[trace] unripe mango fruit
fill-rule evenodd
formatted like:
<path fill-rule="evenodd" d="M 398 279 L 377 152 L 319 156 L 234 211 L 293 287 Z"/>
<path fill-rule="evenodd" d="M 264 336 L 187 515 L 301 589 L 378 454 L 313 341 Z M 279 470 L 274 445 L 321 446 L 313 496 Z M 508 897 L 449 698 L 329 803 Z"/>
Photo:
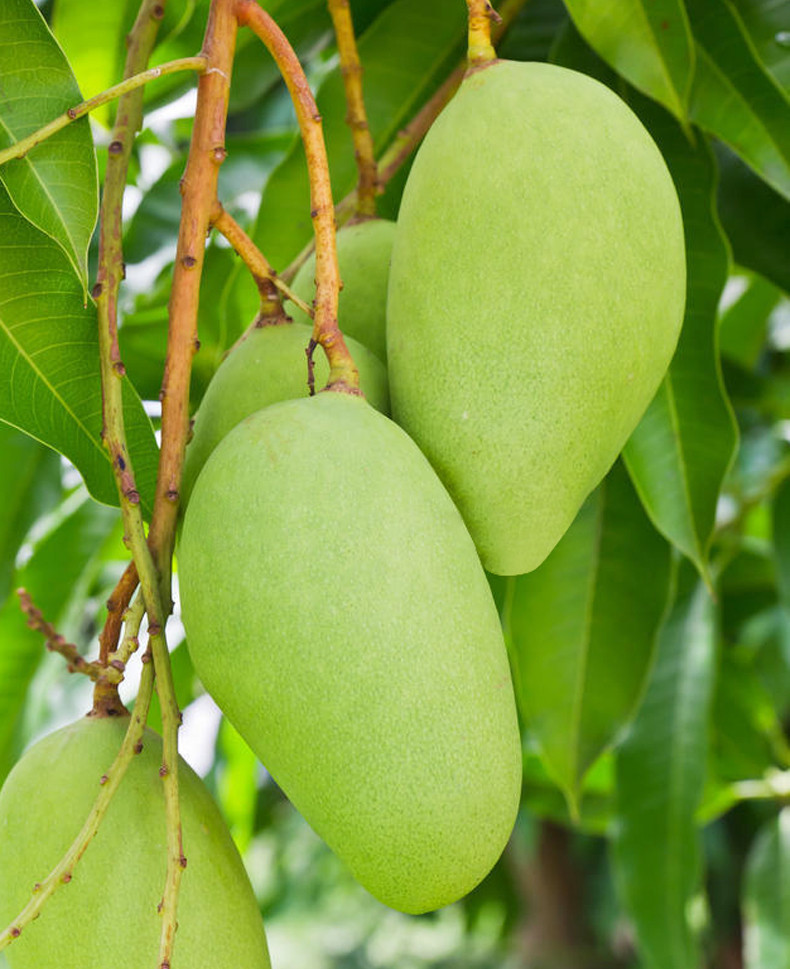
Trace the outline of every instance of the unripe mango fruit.
<path fill-rule="evenodd" d="M 5 952 L 11 969 L 140 969 L 156 965 L 162 921 L 157 909 L 164 890 L 167 852 L 165 810 L 161 776 L 162 740 L 154 731 L 145 730 L 143 751 L 134 757 L 91 844 L 74 869 L 70 884 L 60 886 L 46 902 L 39 918 L 27 926 Z M 99 792 L 101 778 L 108 771 L 120 747 L 129 720 L 84 718 L 43 738 L 25 754 L 8 777 L 0 795 L 0 923 L 6 927 L 32 897 L 34 887 L 55 867 L 80 831 Z M 269 969 L 270 965 L 262 921 L 247 875 L 222 817 L 200 778 L 182 760 L 179 764 L 183 845 L 188 864 L 182 875 L 173 958 L 174 969 Z"/>
<path fill-rule="evenodd" d="M 661 154 L 637 117 L 612 91 L 588 76 L 549 64 L 498 61 L 469 75 L 428 133 L 417 154 L 404 191 L 392 256 L 388 308 L 388 360 L 393 414 L 424 451 L 460 508 L 486 568 L 497 574 L 519 574 L 538 567 L 568 527 L 586 496 L 609 469 L 658 388 L 674 351 L 684 313 L 685 263 L 682 220 L 674 186 Z"/>
<path fill-rule="evenodd" d="M 192 440 L 187 449 L 182 482 L 182 503 L 186 505 L 196 478 L 209 455 L 222 438 L 243 418 L 270 404 L 284 400 L 308 396 L 306 349 L 312 334 L 312 327 L 300 322 L 265 326 L 251 330 L 222 363 L 209 384 L 195 418 Z M 386 368 L 375 355 L 353 339 L 347 339 L 346 343 L 359 370 L 361 388 L 372 406 L 385 413 L 389 412 L 388 380 Z M 329 367 L 324 353 L 319 346 L 314 353 L 315 389 L 320 390 L 329 378 Z"/>
<path fill-rule="evenodd" d="M 325 391 L 313 398 L 275 404 L 243 420 L 218 445 L 198 478 L 186 514 L 178 554 L 182 610 L 190 653 L 200 679 L 303 816 L 373 895 L 392 907 L 415 914 L 448 904 L 471 890 L 493 866 L 508 840 L 520 798 L 520 740 L 509 668 L 497 612 L 472 541 L 455 506 L 420 451 L 402 430 L 358 397 Z"/>
<path fill-rule="evenodd" d="M 382 219 L 370 219 L 340 228 L 336 237 L 339 270 L 343 285 L 339 295 L 338 320 L 342 333 L 359 341 L 385 363 L 387 358 L 385 325 L 388 278 L 391 252 L 395 231 L 395 223 Z M 292 284 L 292 290 L 306 302 L 311 303 L 315 295 L 315 255 L 313 254 L 300 268 Z M 293 313 L 295 319 L 307 320 L 297 306 L 288 310 Z"/>

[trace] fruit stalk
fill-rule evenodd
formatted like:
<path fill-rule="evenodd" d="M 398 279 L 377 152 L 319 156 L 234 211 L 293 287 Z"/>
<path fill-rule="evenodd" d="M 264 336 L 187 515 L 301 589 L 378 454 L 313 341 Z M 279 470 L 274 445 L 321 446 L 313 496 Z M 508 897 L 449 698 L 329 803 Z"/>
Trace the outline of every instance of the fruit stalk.
<path fill-rule="evenodd" d="M 361 217 L 376 217 L 376 196 L 378 189 L 378 171 L 375 157 L 373 140 L 369 125 L 364 101 L 362 81 L 363 69 L 359 58 L 351 13 L 348 0 L 328 0 L 328 7 L 333 23 L 338 49 L 347 107 L 346 120 L 351 130 L 359 176 L 357 191 L 356 214 Z"/>
<path fill-rule="evenodd" d="M 61 884 L 66 884 L 71 880 L 75 866 L 80 860 L 97 831 L 132 759 L 137 752 L 142 740 L 153 690 L 153 671 L 151 662 L 143 666 L 142 675 L 135 704 L 123 742 L 109 771 L 99 780 L 100 790 L 85 824 L 66 853 L 45 879 L 34 886 L 31 899 L 19 914 L 0 934 L 0 952 L 20 936 L 23 930 L 39 916 L 46 902 Z"/>
<path fill-rule="evenodd" d="M 308 356 L 311 360 L 312 347 L 319 344 L 324 348 L 330 367 L 328 387 L 359 394 L 359 374 L 338 327 L 337 310 L 340 284 L 335 239 L 335 219 L 328 164 L 320 115 L 300 62 L 285 36 L 269 15 L 253 0 L 240 0 L 237 7 L 240 25 L 249 26 L 269 50 L 284 79 L 292 98 L 305 150 L 311 189 L 311 216 L 314 224 L 316 252 L 316 293 L 313 338 Z"/>
<path fill-rule="evenodd" d="M 491 24 L 501 19 L 488 0 L 467 0 L 468 12 L 468 62 L 470 68 L 478 67 L 496 59 L 496 54 L 491 42 Z"/>

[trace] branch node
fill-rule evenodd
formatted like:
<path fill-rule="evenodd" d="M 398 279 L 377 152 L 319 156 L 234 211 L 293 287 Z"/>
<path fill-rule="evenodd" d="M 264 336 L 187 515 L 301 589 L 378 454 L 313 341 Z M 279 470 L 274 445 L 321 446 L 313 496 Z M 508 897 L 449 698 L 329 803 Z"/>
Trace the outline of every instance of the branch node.
<path fill-rule="evenodd" d="M 108 147 L 108 153 L 112 155 L 119 155 L 123 153 L 123 146 L 122 142 L 117 140 L 113 140 Z"/>

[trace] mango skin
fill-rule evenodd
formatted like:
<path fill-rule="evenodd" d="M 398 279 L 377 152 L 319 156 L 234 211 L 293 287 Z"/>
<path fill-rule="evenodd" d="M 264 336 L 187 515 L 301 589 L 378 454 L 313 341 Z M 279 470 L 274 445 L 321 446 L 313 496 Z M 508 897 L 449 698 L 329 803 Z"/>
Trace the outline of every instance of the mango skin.
<path fill-rule="evenodd" d="M 336 237 L 339 268 L 343 285 L 339 298 L 338 313 L 339 325 L 343 333 L 359 341 L 385 363 L 387 359 L 386 336 L 386 301 L 391 251 L 396 229 L 394 222 L 382 219 L 371 219 L 340 228 Z M 300 268 L 292 284 L 292 290 L 310 305 L 315 296 L 315 255 L 313 254 Z M 308 319 L 297 307 L 292 305 L 294 318 L 304 322 Z"/>
<path fill-rule="evenodd" d="M 157 910 L 165 882 L 166 828 L 161 778 L 162 740 L 154 731 L 146 730 L 143 752 L 135 756 L 93 841 L 76 867 L 70 884 L 59 887 L 37 918 L 5 952 L 11 969 L 138 969 L 156 964 L 161 923 Z M 25 754 L 8 777 L 0 795 L 0 922 L 7 926 L 31 897 L 34 884 L 48 874 L 80 831 L 98 792 L 100 779 L 109 768 L 121 744 L 129 720 L 84 718 L 43 738 Z M 183 874 L 173 958 L 174 969 L 270 969 L 263 924 L 247 875 L 222 817 L 200 778 L 181 760 L 179 770 L 184 848 L 188 863 Z"/>
<path fill-rule="evenodd" d="M 326 391 L 313 398 L 279 403 L 246 418 L 216 447 L 197 482 L 186 513 L 178 555 L 182 611 L 192 660 L 203 683 L 299 811 L 369 891 L 388 906 L 413 914 L 444 906 L 470 891 L 492 868 L 508 840 L 519 804 L 521 769 L 520 740 L 508 663 L 497 612 L 471 539 L 458 512 L 423 455 L 403 431 L 361 399 Z"/>
<path fill-rule="evenodd" d="M 305 351 L 312 334 L 312 326 L 299 323 L 290 323 L 254 329 L 236 346 L 219 367 L 207 389 L 195 418 L 192 439 L 187 449 L 182 482 L 182 503 L 186 505 L 195 481 L 209 455 L 222 438 L 243 418 L 272 403 L 308 395 L 307 370 Z M 347 345 L 359 370 L 361 388 L 372 405 L 384 413 L 389 413 L 389 394 L 386 368 L 371 352 L 354 340 L 348 339 Z M 329 367 L 323 350 L 319 346 L 314 353 L 316 390 L 320 390 L 329 378 Z"/>
<path fill-rule="evenodd" d="M 675 189 L 660 152 L 636 116 L 611 90 L 585 75 L 549 64 L 500 61 L 469 76 L 431 129 L 418 152 L 404 192 L 393 250 L 388 303 L 388 360 L 393 415 L 422 448 L 460 508 L 486 569 L 499 574 L 521 574 L 537 567 L 563 535 L 584 500 L 613 463 L 658 388 L 675 349 L 685 306 L 685 264 L 683 228 Z"/>

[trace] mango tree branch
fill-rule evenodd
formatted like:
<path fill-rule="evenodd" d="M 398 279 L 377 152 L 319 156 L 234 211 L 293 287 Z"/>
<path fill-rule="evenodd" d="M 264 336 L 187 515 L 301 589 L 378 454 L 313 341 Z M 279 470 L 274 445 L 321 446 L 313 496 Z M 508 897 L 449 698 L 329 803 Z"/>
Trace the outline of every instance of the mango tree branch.
<path fill-rule="evenodd" d="M 261 297 L 261 309 L 258 317 L 285 316 L 278 291 L 293 302 L 308 315 L 312 317 L 313 309 L 292 291 L 281 279 L 252 239 L 217 200 L 210 223 L 230 244 L 243 261 L 252 276 Z"/>
<path fill-rule="evenodd" d="M 128 78 L 89 99 L 79 103 L 33 133 L 0 152 L 0 164 L 23 157 L 28 154 L 31 150 L 68 125 L 104 105 L 160 77 L 183 71 L 191 70 L 201 73 L 205 68 L 205 58 L 198 56 L 178 59 L 144 71 Z"/>
<path fill-rule="evenodd" d="M 164 628 L 167 612 L 164 607 L 159 572 L 146 536 L 125 435 L 121 383 L 126 373 L 119 354 L 117 325 L 117 297 L 123 273 L 122 234 L 122 203 L 134 137 L 142 122 L 143 91 L 139 86 L 121 96 L 110 143 L 101 212 L 97 282 L 93 292 L 97 304 L 103 409 L 103 441 L 110 454 L 118 486 L 124 531 L 135 563 L 149 620 L 149 636 L 163 720 L 163 762 L 161 770 L 164 783 L 168 847 L 158 962 L 162 968 L 170 965 L 175 934 L 179 885 L 184 866 L 179 801 L 177 735 L 180 717 L 177 707 Z M 144 0 L 131 33 L 124 74 L 130 77 L 145 66 L 153 46 L 163 11 L 161 0 Z M 112 684 L 103 678 L 97 683 L 94 700 L 94 711 L 112 701 Z M 169 570 L 165 588 L 169 590 Z"/>
<path fill-rule="evenodd" d="M 185 173 L 181 183 L 182 212 L 169 308 L 169 329 L 163 381 L 160 396 L 162 403 L 162 442 L 150 539 L 163 580 L 169 589 L 170 567 L 178 508 L 181 473 L 189 430 L 189 391 L 192 360 L 197 348 L 197 312 L 206 238 L 216 202 L 219 169 L 225 157 L 225 126 L 236 33 L 235 0 L 212 0 L 202 52 L 207 61 L 207 68 L 198 81 L 198 94 L 191 144 Z"/>
<path fill-rule="evenodd" d="M 348 0 L 328 0 L 328 7 L 333 23 L 338 49 L 348 111 L 346 120 L 351 130 L 359 176 L 357 191 L 357 214 L 362 217 L 374 217 L 376 213 L 376 196 L 378 188 L 378 171 L 375 157 L 373 140 L 368 123 L 363 94 L 362 77 L 362 66 L 359 58 L 351 13 Z"/>
<path fill-rule="evenodd" d="M 60 886 L 71 881 L 74 869 L 92 840 L 127 769 L 136 753 L 140 750 L 152 694 L 153 673 L 150 663 L 144 668 L 134 709 L 121 747 L 107 774 L 97 780 L 100 789 L 90 813 L 81 830 L 63 857 L 47 876 L 34 886 L 31 899 L 18 915 L 0 934 L 0 952 L 21 935 L 23 930 L 39 916 L 46 902 Z"/>
<path fill-rule="evenodd" d="M 314 223 L 316 254 L 316 292 L 313 336 L 308 353 L 308 363 L 314 346 L 320 344 L 326 354 L 331 369 L 327 387 L 360 394 L 358 370 L 348 350 L 337 323 L 337 311 L 340 282 L 335 241 L 335 220 L 329 172 L 320 116 L 302 67 L 287 39 L 271 17 L 253 0 L 239 0 L 237 7 L 239 23 L 250 27 L 262 41 L 273 57 L 285 81 L 293 101 L 305 150 L 311 190 L 311 215 Z"/>

